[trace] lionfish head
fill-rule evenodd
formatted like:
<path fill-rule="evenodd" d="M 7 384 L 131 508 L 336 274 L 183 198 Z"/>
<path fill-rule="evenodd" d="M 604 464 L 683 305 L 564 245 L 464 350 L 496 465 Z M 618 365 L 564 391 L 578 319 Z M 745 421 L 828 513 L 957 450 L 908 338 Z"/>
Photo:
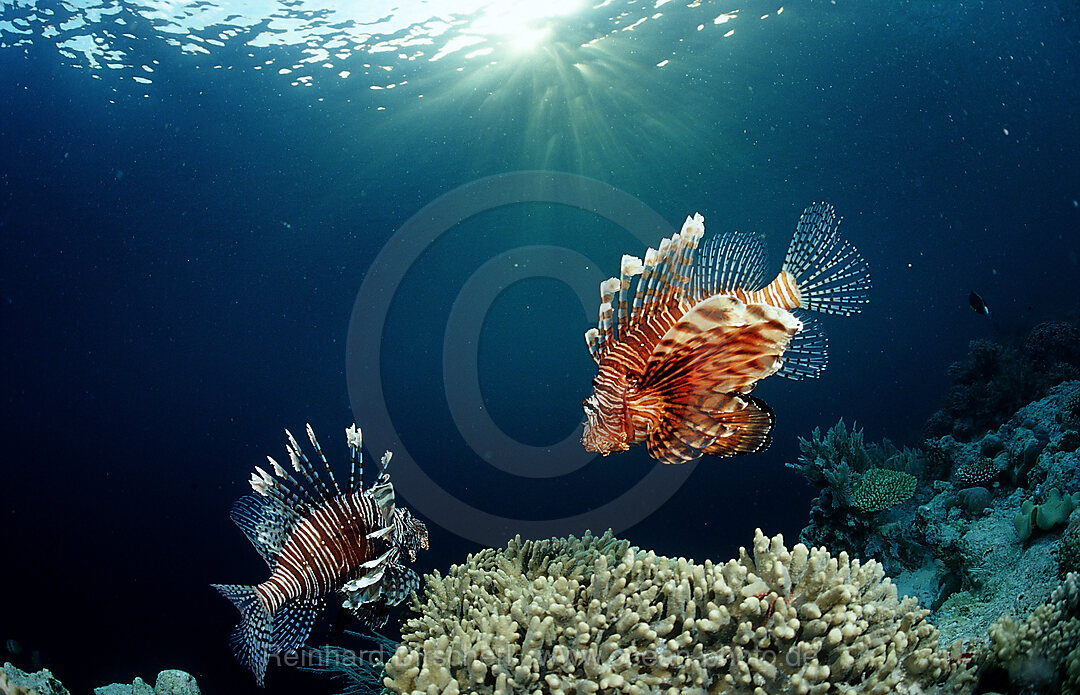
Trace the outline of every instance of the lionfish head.
<path fill-rule="evenodd" d="M 425 524 L 412 516 L 408 509 L 399 506 L 395 511 L 395 543 L 401 553 L 408 555 L 411 561 L 416 561 L 417 551 L 421 549 L 425 550 L 429 549 L 429 542 L 428 531 Z"/>
<path fill-rule="evenodd" d="M 583 403 L 585 416 L 581 441 L 586 451 L 601 454 L 605 456 L 612 452 L 628 450 L 629 446 L 626 428 L 625 402 L 615 385 L 618 380 L 602 372 L 594 381 L 594 391 Z"/>

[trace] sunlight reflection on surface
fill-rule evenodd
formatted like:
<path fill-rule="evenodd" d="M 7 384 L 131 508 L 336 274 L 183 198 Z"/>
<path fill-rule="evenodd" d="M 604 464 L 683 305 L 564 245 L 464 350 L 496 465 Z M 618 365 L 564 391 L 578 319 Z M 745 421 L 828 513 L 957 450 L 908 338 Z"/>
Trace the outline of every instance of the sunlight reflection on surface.
<path fill-rule="evenodd" d="M 461 72 L 501 62 L 536 60 L 545 49 L 562 56 L 566 50 L 554 46 L 590 47 L 634 33 L 675 14 L 684 33 L 718 28 L 726 38 L 734 33 L 729 23 L 739 17 L 738 9 L 700 0 L 677 2 L 670 0 L 544 0 L 540 2 L 499 2 L 494 0 L 394 1 L 304 0 L 227 2 L 147 0 L 137 5 L 119 0 L 77 0 L 41 7 L 27 0 L 13 0 L 0 6 L 0 49 L 28 48 L 31 44 L 53 45 L 68 65 L 88 70 L 94 77 L 116 76 L 147 85 L 152 83 L 162 44 L 201 60 L 196 67 L 265 71 L 285 76 L 294 87 L 309 87 L 319 80 L 365 77 L 371 88 L 392 89 L 409 83 L 410 74 L 422 63 L 449 62 Z M 640 57 L 642 66 L 668 66 L 678 46 L 670 46 L 668 51 Z M 764 16 L 780 14 L 782 7 L 770 6 Z"/>

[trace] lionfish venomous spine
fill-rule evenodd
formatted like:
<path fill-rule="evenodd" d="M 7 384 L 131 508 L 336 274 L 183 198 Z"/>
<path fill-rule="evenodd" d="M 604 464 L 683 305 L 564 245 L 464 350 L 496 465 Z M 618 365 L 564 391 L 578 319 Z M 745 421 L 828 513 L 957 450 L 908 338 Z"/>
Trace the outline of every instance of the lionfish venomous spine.
<path fill-rule="evenodd" d="M 587 450 L 605 455 L 644 442 L 651 456 L 665 463 L 684 463 L 704 455 L 731 456 L 760 451 L 769 445 L 775 417 L 766 403 L 748 394 L 760 380 L 776 373 L 791 379 L 817 377 L 827 363 L 827 343 L 821 325 L 801 310 L 846 315 L 859 312 L 870 287 L 868 266 L 856 249 L 838 235 L 839 220 L 830 204 L 816 203 L 803 212 L 779 274 L 765 284 L 765 251 L 759 239 L 745 234 L 721 235 L 698 247 L 705 231 L 702 216 L 688 217 L 681 231 L 647 252 L 644 259 L 624 255 L 619 276 L 602 282 L 598 325 L 586 333 L 586 343 L 599 368 L 592 394 L 583 402 L 586 418 L 582 441 Z"/>
<path fill-rule="evenodd" d="M 339 592 L 344 596 L 342 606 L 372 628 L 385 624 L 388 606 L 399 604 L 419 586 L 419 576 L 403 564 L 404 558 L 415 562 L 417 550 L 428 548 L 427 527 L 406 509 L 395 505 L 395 493 L 388 474 L 390 451 L 383 455 L 376 484 L 363 488 L 361 431 L 354 425 L 345 431 L 351 454 L 348 484 L 341 488 L 310 425 L 305 429 L 323 470 L 318 470 L 288 430 L 286 448 L 292 472 L 267 456 L 273 474 L 257 466 L 249 482 L 255 493 L 239 500 L 229 515 L 270 567 L 270 577 L 259 585 L 213 585 L 241 611 L 241 621 L 230 640 L 238 660 L 251 670 L 262 686 L 271 654 L 294 652 L 305 644 L 329 594 Z"/>

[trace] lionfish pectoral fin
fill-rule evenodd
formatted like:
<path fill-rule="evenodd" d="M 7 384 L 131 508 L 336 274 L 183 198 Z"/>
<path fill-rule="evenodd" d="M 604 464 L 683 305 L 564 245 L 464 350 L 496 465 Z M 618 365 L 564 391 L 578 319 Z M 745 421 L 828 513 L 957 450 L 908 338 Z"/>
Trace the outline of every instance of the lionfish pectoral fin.
<path fill-rule="evenodd" d="M 389 616 L 389 606 L 384 597 L 378 596 L 375 600 L 350 607 L 349 610 L 354 617 L 361 623 L 369 628 L 375 629 L 380 628 L 387 623 Z"/>
<path fill-rule="evenodd" d="M 365 570 L 372 570 L 380 568 L 380 566 L 384 565 L 390 557 L 395 552 L 395 548 L 391 548 L 379 556 L 363 563 L 359 566 Z"/>
<path fill-rule="evenodd" d="M 704 450 L 705 454 L 720 457 L 728 457 L 758 452 L 767 449 L 771 443 L 771 432 L 775 422 L 775 417 L 771 408 L 759 398 L 743 394 L 735 400 L 741 407 L 725 414 L 722 420 L 726 430 L 724 434 L 716 439 Z"/>
<path fill-rule="evenodd" d="M 300 518 L 294 506 L 290 505 L 287 499 L 279 496 L 265 497 L 255 493 L 242 498 L 235 503 L 230 511 L 230 518 L 248 539 L 267 563 L 271 570 L 275 568 L 278 556 Z"/>
<path fill-rule="evenodd" d="M 386 568 L 382 585 L 382 592 L 389 605 L 398 605 L 419 588 L 420 579 L 415 571 L 396 562 L 390 562 Z"/>
<path fill-rule="evenodd" d="M 382 515 L 382 526 L 392 526 L 395 506 L 395 492 L 392 483 L 388 482 L 380 482 L 370 488 L 368 493 L 375 502 Z"/>
<path fill-rule="evenodd" d="M 771 409 L 760 399 L 741 394 L 712 394 L 696 403 L 688 403 L 669 409 L 660 424 L 649 435 L 646 443 L 650 456 L 666 464 L 677 464 L 690 462 L 706 454 L 722 457 L 728 457 L 761 451 L 771 443 L 771 430 L 775 421 Z"/>
<path fill-rule="evenodd" d="M 761 304 L 745 304 L 734 296 L 716 295 L 700 302 L 689 311 L 666 333 L 650 356 L 641 389 L 653 391 L 668 402 L 681 403 L 709 394 L 747 392 L 760 380 L 775 373 L 782 365 L 782 355 L 802 325 L 789 311 Z"/>
<path fill-rule="evenodd" d="M 311 599 L 298 599 L 285 604 L 274 614 L 270 650 L 274 653 L 285 653 L 294 652 L 304 645 L 310 634 L 316 620 L 326 606 L 322 597 L 316 597 Z"/>
<path fill-rule="evenodd" d="M 230 644 L 238 661 L 252 672 L 259 686 L 264 684 L 266 671 L 269 660 L 272 635 L 272 619 L 257 594 L 254 586 L 216 584 L 212 586 L 233 603 L 241 614 L 241 620 L 232 634 Z"/>
<path fill-rule="evenodd" d="M 391 533 L 395 528 L 391 525 L 385 526 L 369 533 L 365 536 L 368 540 L 372 540 L 382 538 Z"/>

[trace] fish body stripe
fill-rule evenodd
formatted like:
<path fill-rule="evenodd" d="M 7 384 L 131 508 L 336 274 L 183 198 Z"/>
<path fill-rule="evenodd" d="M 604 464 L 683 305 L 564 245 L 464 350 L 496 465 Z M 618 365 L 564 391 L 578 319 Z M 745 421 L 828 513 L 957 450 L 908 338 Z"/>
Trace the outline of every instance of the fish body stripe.
<path fill-rule="evenodd" d="M 271 614 L 290 600 L 323 596 L 339 588 L 352 578 L 363 563 L 376 557 L 375 549 L 365 536 L 379 525 L 380 515 L 372 500 L 357 493 L 332 498 L 329 502 L 310 511 L 296 526 L 282 549 L 270 578 L 258 587 L 257 592 Z"/>
<path fill-rule="evenodd" d="M 748 291 L 737 288 L 730 293 L 748 305 L 757 304 L 763 304 L 788 310 L 800 308 L 801 304 L 801 294 L 794 277 L 787 270 L 782 270 L 770 284 L 760 290 Z"/>

